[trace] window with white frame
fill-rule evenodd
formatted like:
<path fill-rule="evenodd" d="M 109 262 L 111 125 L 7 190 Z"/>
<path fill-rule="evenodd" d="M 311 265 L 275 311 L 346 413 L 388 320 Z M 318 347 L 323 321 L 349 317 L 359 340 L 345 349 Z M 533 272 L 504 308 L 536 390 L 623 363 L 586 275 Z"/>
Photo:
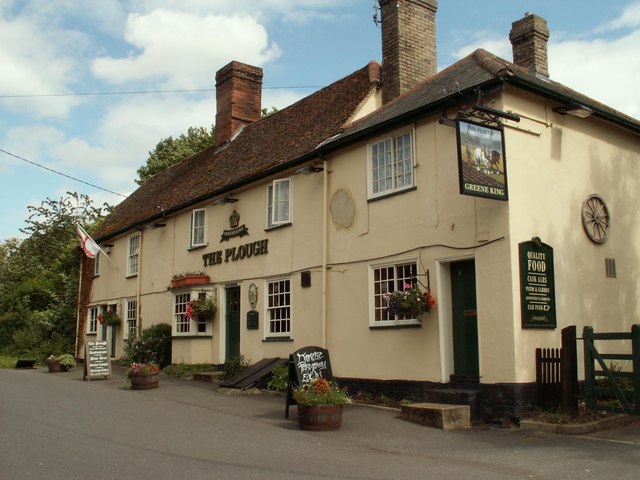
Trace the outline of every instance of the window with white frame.
<path fill-rule="evenodd" d="M 194 314 L 189 304 L 194 300 L 198 299 L 211 298 L 215 300 L 214 292 L 199 290 L 176 294 L 174 298 L 174 321 L 175 325 L 174 332 L 175 336 L 186 335 L 210 335 L 210 330 L 211 318 L 198 316 Z"/>
<path fill-rule="evenodd" d="M 99 310 L 98 306 L 88 307 L 87 324 L 87 334 L 96 334 L 98 329 L 98 320 Z"/>
<path fill-rule="evenodd" d="M 280 279 L 267 282 L 267 307 L 268 329 L 268 336 L 289 336 L 291 329 L 291 291 L 289 279 Z"/>
<path fill-rule="evenodd" d="M 414 167 L 412 133 L 408 132 L 403 134 L 385 139 L 371 145 L 370 158 L 370 173 L 369 195 L 374 197 L 414 187 Z"/>
<path fill-rule="evenodd" d="M 206 209 L 196 209 L 192 211 L 191 218 L 190 243 L 190 247 L 196 247 L 206 245 L 205 239 Z"/>
<path fill-rule="evenodd" d="M 138 324 L 137 317 L 137 301 L 132 299 L 125 302 L 125 337 L 133 336 L 137 335 L 137 328 Z"/>
<path fill-rule="evenodd" d="M 100 252 L 98 252 L 95 257 L 94 262 L 94 276 L 99 276 L 100 274 Z"/>
<path fill-rule="evenodd" d="M 130 276 L 137 275 L 139 270 L 139 253 L 141 236 L 139 233 L 133 235 L 128 238 L 128 247 L 127 270 L 127 275 Z"/>
<path fill-rule="evenodd" d="M 267 188 L 267 227 L 274 227 L 280 225 L 291 223 L 291 179 L 283 179 L 279 180 L 274 180 Z"/>
<path fill-rule="evenodd" d="M 390 321 L 394 324 L 403 323 L 417 323 L 416 319 L 397 316 L 392 317 L 387 310 L 387 302 L 385 295 L 395 292 L 399 292 L 404 291 L 407 287 L 412 288 L 417 287 L 416 283 L 417 273 L 417 266 L 416 262 L 403 263 L 386 265 L 372 267 L 373 319 L 373 325 L 380 325 Z"/>
<path fill-rule="evenodd" d="M 191 299 L 191 293 L 182 293 L 175 296 L 174 307 L 174 311 L 175 331 L 176 335 L 187 335 L 191 333 L 191 320 L 187 315 L 187 307 Z"/>

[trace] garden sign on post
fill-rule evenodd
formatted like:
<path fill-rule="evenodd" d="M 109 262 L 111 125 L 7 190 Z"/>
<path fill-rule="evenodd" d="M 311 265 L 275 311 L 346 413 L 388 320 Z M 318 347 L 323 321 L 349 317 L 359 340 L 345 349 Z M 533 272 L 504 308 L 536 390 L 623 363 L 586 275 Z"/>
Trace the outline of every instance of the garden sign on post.
<path fill-rule="evenodd" d="M 333 378 L 328 350 L 315 346 L 309 346 L 300 349 L 290 355 L 289 356 L 288 384 L 286 398 L 286 403 L 285 418 L 289 418 L 289 406 L 296 403 L 292 395 L 293 389 L 303 384 L 320 377 L 333 381 Z"/>
<path fill-rule="evenodd" d="M 108 341 L 88 341 L 85 345 L 84 379 L 84 380 L 89 381 L 98 377 L 102 377 L 104 379 L 111 379 L 111 366 L 108 345 Z"/>

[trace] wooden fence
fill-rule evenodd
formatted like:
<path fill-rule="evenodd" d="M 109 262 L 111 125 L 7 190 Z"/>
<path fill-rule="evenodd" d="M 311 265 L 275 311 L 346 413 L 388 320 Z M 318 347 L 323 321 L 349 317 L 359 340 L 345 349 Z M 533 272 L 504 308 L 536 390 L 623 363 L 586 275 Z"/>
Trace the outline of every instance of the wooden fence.
<path fill-rule="evenodd" d="M 583 328 L 585 378 L 585 401 L 588 408 L 615 411 L 620 411 L 630 414 L 640 415 L 640 325 L 636 324 L 632 326 L 630 333 L 623 332 L 607 333 L 594 333 L 593 328 L 588 326 Z M 595 345 L 596 341 L 631 341 L 630 353 L 600 353 Z M 616 362 L 631 361 L 631 371 L 615 368 Z M 604 360 L 610 360 L 609 366 Z"/>

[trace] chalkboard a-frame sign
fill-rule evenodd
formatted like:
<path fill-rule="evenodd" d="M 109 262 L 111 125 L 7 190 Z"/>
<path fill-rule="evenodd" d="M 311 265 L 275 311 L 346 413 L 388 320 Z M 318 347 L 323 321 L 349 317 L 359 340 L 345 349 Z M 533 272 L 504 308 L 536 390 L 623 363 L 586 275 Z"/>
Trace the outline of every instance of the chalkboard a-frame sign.
<path fill-rule="evenodd" d="M 87 341 L 85 345 L 84 379 L 87 381 L 98 378 L 109 379 L 111 378 L 111 365 L 107 341 Z"/>
<path fill-rule="evenodd" d="M 328 350 L 315 346 L 309 346 L 300 349 L 289 355 L 288 384 L 286 399 L 286 403 L 285 418 L 289 418 L 289 407 L 296 403 L 292 395 L 293 389 L 303 384 L 320 377 L 333 381 L 333 378 Z"/>

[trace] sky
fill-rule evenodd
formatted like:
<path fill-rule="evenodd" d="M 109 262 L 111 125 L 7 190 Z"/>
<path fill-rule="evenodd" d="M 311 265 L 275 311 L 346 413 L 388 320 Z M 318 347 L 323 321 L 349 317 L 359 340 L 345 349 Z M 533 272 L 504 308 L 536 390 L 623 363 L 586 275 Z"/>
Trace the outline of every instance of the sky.
<path fill-rule="evenodd" d="M 280 109 L 366 65 L 371 60 L 381 61 L 380 29 L 373 21 L 375 0 L 0 0 L 0 241 L 24 235 L 20 231 L 29 215 L 27 206 L 38 206 L 46 198 L 59 199 L 71 190 L 86 194 L 97 204 L 116 204 L 135 190 L 136 171 L 161 139 L 186 133 L 189 127 L 211 127 L 215 118 L 215 72 L 233 59 L 264 68 L 262 107 Z M 436 20 L 438 71 L 481 47 L 507 60 L 513 59 L 508 36 L 512 23 L 529 11 L 546 19 L 551 33 L 548 46 L 550 78 L 634 117 L 640 119 L 640 0 L 439 0 Z"/>

